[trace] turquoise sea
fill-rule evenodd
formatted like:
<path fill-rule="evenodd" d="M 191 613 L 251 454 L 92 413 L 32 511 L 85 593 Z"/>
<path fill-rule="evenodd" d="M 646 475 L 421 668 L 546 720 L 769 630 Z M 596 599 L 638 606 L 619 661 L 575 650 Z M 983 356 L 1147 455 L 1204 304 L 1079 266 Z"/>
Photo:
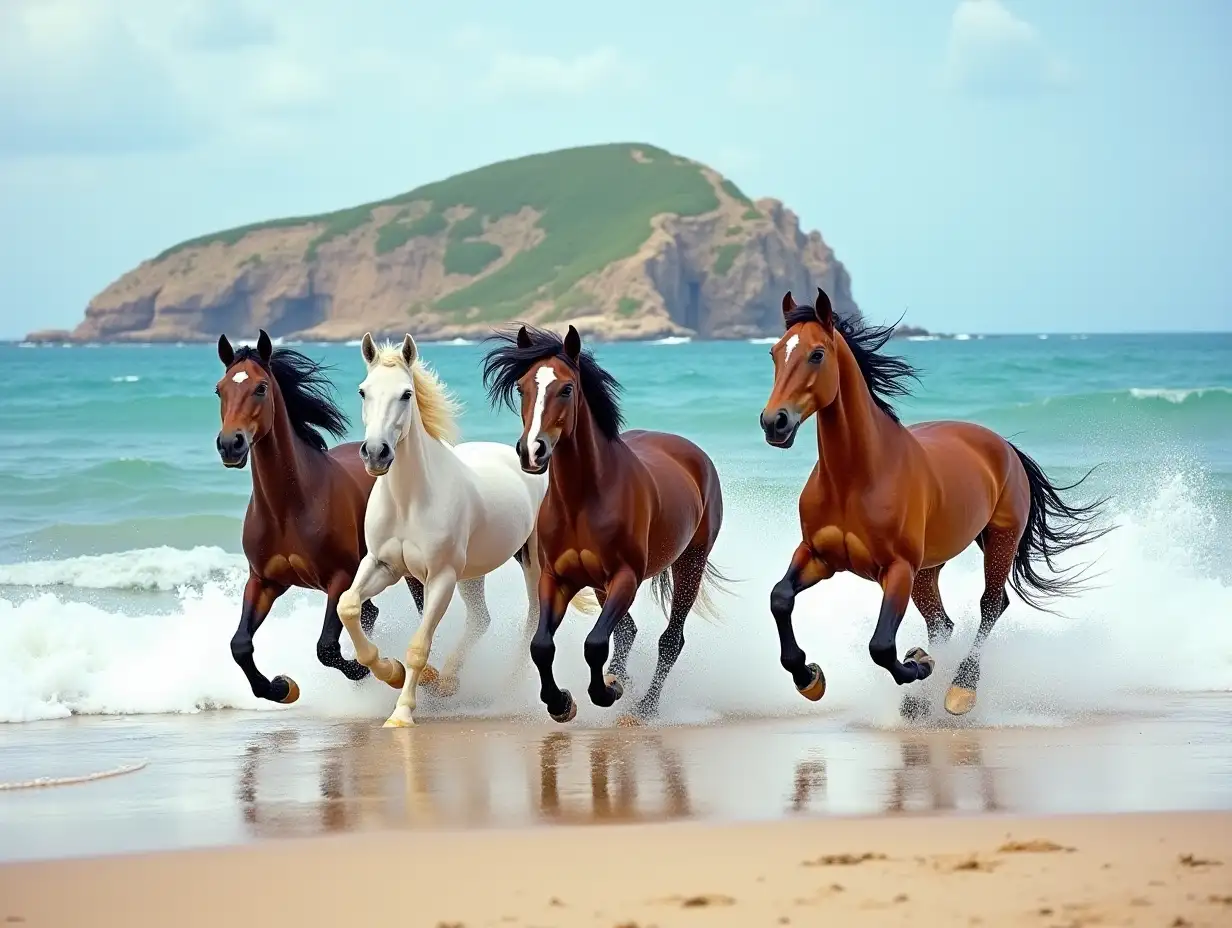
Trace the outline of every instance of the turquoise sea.
<path fill-rule="evenodd" d="M 211 389 L 222 371 L 212 345 L 39 347 L 2 345 L 0 360 L 0 721 L 12 722 L 78 713 L 191 711 L 257 705 L 230 659 L 228 641 L 238 618 L 241 522 L 250 487 L 250 473 L 223 469 L 213 448 L 219 412 Z M 1050 617 L 1014 602 L 989 646 L 985 675 L 1001 682 L 980 706 L 992 723 L 1039 724 L 1074 713 L 1103 711 L 1144 690 L 1232 689 L 1232 334 L 1211 335 L 1026 336 L 892 342 L 922 371 L 914 396 L 898 404 L 905 421 L 966 417 L 1007 435 L 1062 482 L 1100 465 L 1087 491 L 1111 494 L 1110 517 L 1119 528 L 1089 553 L 1098 559 L 1096 586 Z M 717 552 L 722 570 L 737 579 L 718 624 L 696 618 L 664 711 L 680 720 L 804 711 L 777 664 L 777 644 L 765 602 L 796 542 L 795 499 L 816 455 L 809 429 L 788 453 L 766 446 L 756 421 L 772 381 L 767 343 L 669 343 L 598 345 L 597 356 L 623 383 L 628 425 L 680 431 L 711 452 L 723 477 L 728 513 Z M 873 586 L 842 576 L 800 603 L 798 627 L 805 647 L 822 659 L 832 688 L 826 706 L 872 724 L 890 724 L 897 694 L 864 651 L 879 596 Z M 380 713 L 386 696 L 372 680 L 356 686 L 314 664 L 321 596 L 298 592 L 281 602 L 257 638 L 257 661 L 268 673 L 289 672 L 301 681 L 304 711 Z M 497 626 L 477 652 L 456 703 L 477 714 L 538 710 L 533 681 L 508 694 L 488 672 L 510 662 L 525 597 L 512 565 L 489 579 L 489 600 Z M 478 378 L 482 347 L 472 344 L 424 344 L 423 354 L 466 403 L 462 438 L 513 442 L 519 431 L 513 413 L 488 410 Z M 943 574 L 941 589 L 966 645 L 980 588 L 979 558 L 970 550 Z M 357 436 L 362 363 L 357 346 L 302 344 L 297 348 L 326 361 Z M 395 589 L 383 595 L 379 642 L 400 652 L 409 636 L 409 597 Z M 561 677 L 583 679 L 580 616 L 561 638 Z M 633 614 L 650 631 L 639 638 L 634 661 L 650 664 L 661 619 L 643 596 Z M 913 609 L 899 638 L 902 651 L 922 638 L 922 624 Z M 449 647 L 460 623 L 446 618 L 437 647 Z M 717 689 L 705 683 L 717 673 L 737 682 Z M 1023 669 L 1024 652 L 1040 657 L 1029 672 Z"/>

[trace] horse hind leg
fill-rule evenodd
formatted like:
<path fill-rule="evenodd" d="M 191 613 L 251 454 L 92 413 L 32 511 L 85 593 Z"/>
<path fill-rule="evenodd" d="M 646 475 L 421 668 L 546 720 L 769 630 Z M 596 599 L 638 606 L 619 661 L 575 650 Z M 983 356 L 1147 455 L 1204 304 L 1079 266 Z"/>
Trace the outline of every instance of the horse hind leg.
<path fill-rule="evenodd" d="M 918 570 L 913 583 L 911 597 L 925 622 L 929 647 L 947 643 L 952 636 L 954 625 L 944 608 L 939 589 L 939 574 L 944 565 Z M 926 717 L 932 710 L 927 698 L 914 693 L 909 693 L 904 696 L 900 706 L 900 713 L 903 718 L 911 720 Z"/>
<path fill-rule="evenodd" d="M 945 708 L 951 715 L 964 716 L 975 706 L 980 675 L 980 657 L 983 645 L 1000 617 L 1009 606 L 1006 584 L 1011 571 L 1021 532 L 1011 529 L 999 529 L 988 527 L 976 541 L 984 554 L 985 589 L 980 600 L 981 620 L 971 650 L 961 662 L 945 698 Z"/>
<path fill-rule="evenodd" d="M 705 576 L 708 553 L 703 547 L 693 547 L 686 550 L 671 566 L 671 602 L 667 627 L 659 638 L 658 661 L 648 691 L 636 705 L 632 717 L 620 720 L 625 724 L 635 723 L 658 715 L 663 687 L 684 646 L 684 624 L 697 599 Z"/>
<path fill-rule="evenodd" d="M 475 645 L 490 627 L 491 619 L 486 603 L 484 576 L 458 582 L 458 589 L 467 611 L 467 616 L 463 636 L 454 650 L 446 660 L 439 674 L 429 664 L 425 667 L 420 679 L 422 685 L 433 690 L 436 695 L 447 698 L 456 694 L 459 683 L 458 679 L 461 668 Z"/>

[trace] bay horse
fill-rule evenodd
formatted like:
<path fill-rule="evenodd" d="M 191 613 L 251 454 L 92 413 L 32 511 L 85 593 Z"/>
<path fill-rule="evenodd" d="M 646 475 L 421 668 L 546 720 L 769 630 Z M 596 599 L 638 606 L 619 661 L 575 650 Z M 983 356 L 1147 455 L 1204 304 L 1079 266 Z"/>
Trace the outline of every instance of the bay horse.
<path fill-rule="evenodd" d="M 338 598 L 347 589 L 365 551 L 362 523 L 368 496 L 374 482 L 359 462 L 357 443 L 340 444 L 329 450 L 323 432 L 339 439 L 346 433 L 347 416 L 333 401 L 323 367 L 297 350 L 274 348 L 268 334 L 262 329 L 256 347 L 233 348 L 224 333 L 218 340 L 218 355 L 226 371 L 214 389 L 220 400 L 221 426 L 215 444 L 224 466 L 243 469 L 252 459 L 252 490 L 243 525 L 242 544 L 249 568 L 238 629 L 231 641 L 232 656 L 245 675 L 255 696 L 279 703 L 294 703 L 301 693 L 296 682 L 283 674 L 269 681 L 255 665 L 253 638 L 278 598 L 292 586 L 323 591 L 327 598 L 323 627 L 317 645 L 318 660 L 353 680 L 364 679 L 369 670 L 355 661 L 343 659 L 339 643 L 342 627 L 337 611 Z M 362 622 L 371 630 L 379 614 L 375 603 L 362 603 Z M 417 581 L 407 581 L 417 607 L 423 609 L 424 589 Z"/>
<path fill-rule="evenodd" d="M 368 501 L 363 527 L 367 551 L 350 586 L 339 599 L 339 615 L 355 646 L 356 657 L 379 679 L 402 691 L 385 727 L 408 727 L 414 725 L 415 689 L 425 671 L 435 631 L 458 586 L 468 607 L 466 626 L 459 645 L 443 666 L 437 686 L 448 695 L 456 690 L 458 673 L 466 656 L 491 623 L 483 603 L 483 577 L 513 558 L 522 566 L 528 596 L 527 639 L 532 619 L 539 569 L 535 522 L 549 482 L 545 476 L 524 473 L 512 448 L 495 442 L 468 442 L 455 445 L 458 404 L 433 371 L 423 364 L 413 337 L 407 333 L 401 345 L 380 347 L 365 333 L 360 350 L 368 373 L 359 388 L 366 434 L 355 458 L 378 480 Z M 425 604 L 421 621 L 408 646 L 405 663 L 382 657 L 362 626 L 362 602 L 404 577 L 413 577 L 425 587 Z"/>
<path fill-rule="evenodd" d="M 1081 485 L 1054 486 L 1037 463 L 999 434 L 971 422 L 939 421 L 903 426 L 887 397 L 909 395 L 906 381 L 917 373 L 906 360 L 881 353 L 894 330 L 836 316 L 825 292 L 819 288 L 815 306 L 797 306 L 789 290 L 781 300 L 786 334 L 771 348 L 776 378 L 760 419 L 766 442 L 779 449 L 790 448 L 802 423 L 815 414 L 819 458 L 798 500 L 802 537 L 785 575 L 772 587 L 770 606 L 780 638 L 781 663 L 803 696 L 816 702 L 825 692 L 825 678 L 818 664 L 808 663 L 793 634 L 792 613 L 797 595 L 838 572 L 848 571 L 882 586 L 883 600 L 868 650 L 874 663 L 886 669 L 899 685 L 928 678 L 935 660 L 919 646 L 898 660 L 896 636 L 910 600 L 914 601 L 925 621 L 929 646 L 948 641 L 954 629 L 941 601 L 937 578 L 945 564 L 975 542 L 983 553 L 985 582 L 975 643 L 960 664 L 944 699 L 948 713 L 966 715 L 976 705 L 981 649 L 1009 602 L 1006 583 L 1028 604 L 1042 609 L 1047 598 L 1076 593 L 1084 573 L 1058 569 L 1053 562 L 1058 555 L 1100 538 L 1111 529 L 1092 526 L 1106 499 L 1084 505 L 1068 502 L 1060 495 Z M 903 703 L 904 716 L 928 709 L 910 698 Z M 1041 563 L 1053 576 L 1040 573 Z"/>
<path fill-rule="evenodd" d="M 659 641 L 658 662 L 650 687 L 623 724 L 657 715 L 663 686 L 683 647 L 685 619 L 696 604 L 699 612 L 714 614 L 707 588 L 725 580 L 709 559 L 723 519 L 721 484 L 713 461 L 697 446 L 679 435 L 645 430 L 625 430 L 618 400 L 620 385 L 582 346 L 580 335 L 572 325 L 565 336 L 523 325 L 516 331 L 498 332 L 487 339 L 498 343 L 485 356 L 483 375 L 490 401 L 516 410 L 514 396 L 518 394 L 523 430 L 515 446 L 523 471 L 548 475 L 548 491 L 538 515 L 540 575 L 538 587 L 539 621 L 529 650 L 541 677 L 541 698 L 553 720 L 564 724 L 576 716 L 576 705 L 569 691 L 560 689 L 553 678 L 554 636 L 572 599 L 582 588 L 592 588 L 602 609 L 583 647 L 591 675 L 588 693 L 595 706 L 611 707 L 628 686 L 626 663 L 637 631 L 629 610 L 642 583 L 650 578 L 652 592 L 669 620 Z M 613 634 L 616 648 L 605 675 L 604 668 Z"/>

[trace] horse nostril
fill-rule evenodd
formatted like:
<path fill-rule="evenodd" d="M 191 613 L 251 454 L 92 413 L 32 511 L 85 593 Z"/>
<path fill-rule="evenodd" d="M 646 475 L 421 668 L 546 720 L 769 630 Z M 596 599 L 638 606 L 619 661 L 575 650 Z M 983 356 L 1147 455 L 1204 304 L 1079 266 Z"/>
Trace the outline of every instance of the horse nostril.
<path fill-rule="evenodd" d="M 546 454 L 547 450 L 546 443 L 541 439 L 537 439 L 534 446 L 535 456 L 535 460 L 537 461 L 543 458 Z"/>
<path fill-rule="evenodd" d="M 515 443 L 515 451 L 519 457 L 519 458 L 524 457 L 524 445 L 523 441 L 520 437 Z"/>
<path fill-rule="evenodd" d="M 785 410 L 780 410 L 775 417 L 774 424 L 776 430 L 781 431 L 785 430 L 788 426 L 789 418 Z"/>

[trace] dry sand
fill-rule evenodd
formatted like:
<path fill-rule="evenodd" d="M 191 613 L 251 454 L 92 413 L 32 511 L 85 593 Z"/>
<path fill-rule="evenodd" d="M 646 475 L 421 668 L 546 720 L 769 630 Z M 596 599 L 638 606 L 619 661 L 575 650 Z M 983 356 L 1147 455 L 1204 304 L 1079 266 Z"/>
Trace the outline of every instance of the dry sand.
<path fill-rule="evenodd" d="M 513 926 L 625 928 L 764 925 L 1215 926 L 1232 924 L 1232 813 L 1171 813 L 1088 817 L 1029 817 L 838 819 L 734 825 L 688 824 L 606 826 L 487 832 L 382 832 L 153 855 L 14 864 L 0 868 L 0 914 L 10 925 L 186 928 L 240 924 L 291 925 Z"/>

